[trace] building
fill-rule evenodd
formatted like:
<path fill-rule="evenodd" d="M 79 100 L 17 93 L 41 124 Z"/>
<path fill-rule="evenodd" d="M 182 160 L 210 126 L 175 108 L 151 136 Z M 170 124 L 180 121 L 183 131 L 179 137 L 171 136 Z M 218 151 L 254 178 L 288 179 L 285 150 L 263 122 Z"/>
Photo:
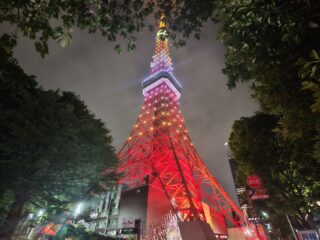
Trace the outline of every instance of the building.
<path fill-rule="evenodd" d="M 246 200 L 245 191 L 246 191 L 245 186 L 242 185 L 238 183 L 236 179 L 237 163 L 235 159 L 230 150 L 228 142 L 226 142 L 225 145 L 227 152 L 227 156 L 231 172 L 233 180 L 234 186 L 235 186 L 238 199 L 239 202 L 238 203 L 241 209 L 243 209 L 245 212 L 247 208 L 246 206 L 246 203 L 245 198 Z"/>

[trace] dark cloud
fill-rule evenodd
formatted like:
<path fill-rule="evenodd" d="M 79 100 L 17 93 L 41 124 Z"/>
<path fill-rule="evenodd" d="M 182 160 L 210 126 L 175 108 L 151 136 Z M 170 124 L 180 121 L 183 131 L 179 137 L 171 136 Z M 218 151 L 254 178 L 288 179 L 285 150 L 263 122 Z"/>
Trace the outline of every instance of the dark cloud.
<path fill-rule="evenodd" d="M 119 55 L 113 50 L 114 45 L 97 34 L 91 35 L 76 30 L 72 45 L 63 49 L 55 42 L 50 43 L 50 55 L 43 59 L 35 51 L 32 43 L 27 40 L 20 41 L 15 55 L 27 73 L 36 75 L 39 82 L 45 88 L 68 90 L 73 91 L 80 95 L 93 113 L 104 121 L 112 132 L 115 147 L 119 149 L 126 139 L 137 117 L 139 109 L 143 101 L 141 82 L 148 73 L 155 43 L 154 38 L 154 33 L 143 33 L 138 36 L 138 48 L 132 53 L 126 53 Z M 213 174 L 230 195 L 235 199 L 235 191 L 232 183 L 230 169 L 224 144 L 228 138 L 233 121 L 241 117 L 250 115 L 256 110 L 257 106 L 250 98 L 247 86 L 243 85 L 232 91 L 228 91 L 226 85 L 226 78 L 221 71 L 224 65 L 224 48 L 216 39 L 216 26 L 212 25 L 206 26 L 199 41 L 189 40 L 186 47 L 178 49 L 171 48 L 171 54 L 175 68 L 175 75 L 181 82 L 183 86 L 183 92 L 181 100 L 181 107 L 189 132 L 198 151 L 204 161 Z"/>

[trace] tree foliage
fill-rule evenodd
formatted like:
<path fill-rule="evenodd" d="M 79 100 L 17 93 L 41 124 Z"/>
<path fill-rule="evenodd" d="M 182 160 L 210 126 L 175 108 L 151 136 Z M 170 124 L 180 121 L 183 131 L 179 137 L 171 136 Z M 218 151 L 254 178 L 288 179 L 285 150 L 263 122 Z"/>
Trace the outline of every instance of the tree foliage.
<path fill-rule="evenodd" d="M 320 6 L 319 1 L 235 1 L 231 0 L 220 4 L 218 18 L 223 24 L 219 35 L 226 47 L 226 66 L 224 70 L 228 77 L 228 86 L 233 89 L 239 81 L 250 82 L 254 98 L 258 100 L 263 110 L 279 116 L 278 132 L 285 138 L 297 139 L 307 137 L 315 138 L 320 133 L 315 131 L 319 126 L 318 96 L 319 80 L 319 58 L 320 46 L 318 40 L 320 36 L 320 18 L 319 14 Z M 316 149 L 315 155 L 319 154 Z"/>
<path fill-rule="evenodd" d="M 140 32 L 147 27 L 145 22 L 147 17 L 151 16 L 155 19 L 159 19 L 161 13 L 166 14 L 168 26 L 172 32 L 171 36 L 175 41 L 176 45 L 180 45 L 184 44 L 184 38 L 192 35 L 198 38 L 202 24 L 213 15 L 214 1 L 195 1 L 151 0 L 146 1 L 140 0 L 126 0 L 122 1 L 112 0 L 105 1 L 93 0 L 86 1 L 76 0 L 52 0 L 48 1 L 34 0 L 28 0 L 24 1 L 18 0 L 5 0 L 0 2 L 0 23 L 10 23 L 13 27 L 13 32 L 8 32 L 2 35 L 2 41 L 9 52 L 16 43 L 16 40 L 19 33 L 33 40 L 37 51 L 43 56 L 48 53 L 48 40 L 53 39 L 58 41 L 64 47 L 71 43 L 72 30 L 76 27 L 91 33 L 99 32 L 109 41 L 115 42 L 119 37 L 125 37 L 128 41 L 127 47 L 129 51 L 135 48 L 136 34 Z M 115 49 L 121 52 L 121 47 L 117 44 Z M 148 29 L 153 29 L 153 23 Z"/>
<path fill-rule="evenodd" d="M 111 169 L 116 166 L 114 150 L 111 144 L 112 139 L 109 132 L 105 127 L 103 122 L 90 113 L 87 107 L 74 93 L 40 89 L 33 76 L 27 76 L 12 57 L 8 59 L 2 57 L 0 65 L 0 178 L 1 199 L 7 199 L 10 192 L 12 197 L 7 200 L 9 211 L 7 215 L 7 220 L 2 226 L 1 230 L 7 232 L 11 230 L 28 206 L 43 208 L 48 212 L 53 212 L 66 208 L 67 204 L 81 200 L 100 181 L 111 183 L 116 180 L 115 176 L 110 170 L 108 176 L 103 175 L 103 169 Z"/>
<path fill-rule="evenodd" d="M 251 87 L 253 98 L 259 103 L 261 110 L 265 114 L 258 114 L 250 118 L 244 118 L 235 122 L 230 138 L 233 152 L 242 165 L 238 173 L 243 178 L 254 171 L 262 175 L 271 192 L 272 198 L 268 203 L 273 209 L 283 213 L 287 211 L 302 222 L 306 216 L 316 212 L 316 202 L 319 198 L 320 138 L 320 114 L 319 110 L 320 92 L 319 72 L 320 68 L 319 62 L 320 45 L 318 40 L 320 36 L 320 2 L 315 0 L 303 1 L 262 0 L 258 1 L 245 0 L 241 1 L 229 0 L 217 4 L 217 19 L 222 24 L 220 29 L 219 36 L 226 48 L 226 63 L 224 71 L 228 78 L 228 85 L 230 89 L 235 88 L 239 82 L 248 82 Z"/>
<path fill-rule="evenodd" d="M 247 118 L 242 118 L 234 123 L 229 143 L 231 149 L 238 164 L 237 175 L 237 181 L 245 186 L 247 175 L 258 174 L 263 180 L 263 185 L 267 188 L 271 198 L 264 203 L 261 207 L 267 207 L 268 212 L 272 212 L 276 219 L 285 219 L 285 213 L 290 214 L 296 218 L 301 227 L 310 225 L 305 219 L 305 215 L 316 213 L 318 208 L 314 203 L 320 198 L 320 190 L 319 192 L 320 181 L 314 181 L 319 170 L 309 163 L 314 161 L 311 154 L 313 147 L 313 140 L 306 141 L 300 139 L 292 141 L 285 140 L 278 134 L 273 131 L 278 123 L 278 117 L 269 114 L 261 113 L 255 115 Z"/>
<path fill-rule="evenodd" d="M 0 7 L 1 22 L 7 22 L 14 26 L 15 30 L 11 35 L 12 40 L 16 38 L 18 33 L 22 32 L 24 36 L 34 40 L 36 50 L 40 52 L 42 56 L 48 53 L 48 47 L 47 43 L 49 39 L 55 39 L 60 42 L 61 46 L 63 47 L 69 44 L 71 40 L 72 27 L 77 27 L 90 33 L 99 32 L 110 41 L 114 41 L 118 34 L 129 38 L 131 44 L 133 39 L 132 33 L 144 26 L 143 21 L 145 17 L 149 14 L 152 8 L 152 3 L 148 3 L 144 6 L 143 1 L 139 0 L 129 1 L 131 0 L 121 1 L 98 1 L 94 0 L 86 1 L 74 1 L 68 0 L 48 1 L 34 0 L 22 1 L 18 0 L 12 1 L 2 1 Z"/>
<path fill-rule="evenodd" d="M 68 240 L 66 239 L 81 240 L 85 239 L 88 240 L 95 240 L 98 238 L 94 238 L 93 233 L 88 232 L 83 228 L 85 227 L 81 226 L 76 227 L 72 225 L 68 224 L 69 225 L 65 224 L 66 225 L 63 225 L 61 230 L 54 236 L 49 239 L 52 240 L 59 240 L 63 239 Z"/>

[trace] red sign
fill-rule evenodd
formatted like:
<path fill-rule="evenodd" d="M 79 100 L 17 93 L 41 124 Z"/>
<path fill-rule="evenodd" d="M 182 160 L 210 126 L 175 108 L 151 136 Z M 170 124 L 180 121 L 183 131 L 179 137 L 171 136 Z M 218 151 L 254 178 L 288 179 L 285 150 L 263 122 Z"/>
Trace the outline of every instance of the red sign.
<path fill-rule="evenodd" d="M 58 224 L 50 223 L 48 224 L 42 229 L 42 233 L 46 235 L 53 236 L 55 236 L 57 232 L 61 229 L 62 225 L 63 224 Z"/>
<path fill-rule="evenodd" d="M 247 199 L 250 201 L 259 200 L 268 199 L 270 198 L 266 190 L 267 189 L 251 189 L 246 191 L 247 195 Z"/>
<path fill-rule="evenodd" d="M 260 188 L 262 183 L 260 177 L 259 177 L 255 175 L 251 175 L 253 176 L 248 176 L 247 178 L 247 182 L 248 186 L 255 189 Z"/>

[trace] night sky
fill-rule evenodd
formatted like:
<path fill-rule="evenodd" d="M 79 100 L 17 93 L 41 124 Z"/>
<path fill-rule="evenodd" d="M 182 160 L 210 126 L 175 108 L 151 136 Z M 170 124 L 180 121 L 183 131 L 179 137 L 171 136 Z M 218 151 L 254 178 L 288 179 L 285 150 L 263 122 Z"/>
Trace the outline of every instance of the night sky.
<path fill-rule="evenodd" d="M 98 34 L 89 34 L 75 30 L 72 45 L 62 49 L 57 42 L 50 42 L 50 55 L 42 59 L 35 50 L 32 41 L 21 39 L 15 53 L 15 57 L 26 72 L 37 76 L 37 81 L 45 88 L 73 91 L 81 97 L 95 115 L 103 120 L 111 131 L 114 139 L 114 146 L 119 149 L 128 136 L 135 121 L 143 101 L 141 82 L 149 73 L 149 68 L 155 45 L 155 33 L 146 32 L 137 35 L 138 45 L 134 52 L 118 55 L 113 49 L 115 44 L 109 42 Z M 235 199 L 235 191 L 232 184 L 230 168 L 227 159 L 227 152 L 224 144 L 228 138 L 233 121 L 243 116 L 250 116 L 258 107 L 251 98 L 247 86 L 241 85 L 231 92 L 226 87 L 226 78 L 221 71 L 224 65 L 224 49 L 222 45 L 216 38 L 216 26 L 209 24 L 204 28 L 200 40 L 189 40 L 186 47 L 176 49 L 171 46 L 171 56 L 173 60 L 175 76 L 179 79 L 183 86 L 181 100 L 181 108 L 189 133 L 198 152 L 213 174 L 230 195 Z"/>

